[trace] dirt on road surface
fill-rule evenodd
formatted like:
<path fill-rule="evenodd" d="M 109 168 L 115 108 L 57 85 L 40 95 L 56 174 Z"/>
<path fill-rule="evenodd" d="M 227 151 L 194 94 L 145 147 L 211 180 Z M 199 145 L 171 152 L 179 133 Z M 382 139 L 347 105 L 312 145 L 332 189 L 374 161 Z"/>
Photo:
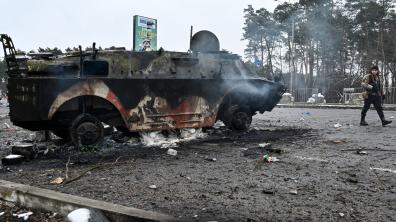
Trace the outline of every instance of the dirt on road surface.
<path fill-rule="evenodd" d="M 49 148 L 46 155 L 22 164 L 2 167 L 0 175 L 1 179 L 25 184 L 137 208 L 165 213 L 189 221 L 396 221 L 396 122 L 383 128 L 375 111 L 370 111 L 367 120 L 370 126 L 364 127 L 359 126 L 360 110 L 340 109 L 316 109 L 276 108 L 270 113 L 265 113 L 254 117 L 251 129 L 247 132 L 232 132 L 222 126 L 205 132 L 197 139 L 181 142 L 175 147 L 170 147 L 178 151 L 176 156 L 167 154 L 168 148 L 144 145 L 136 139 L 115 142 L 108 136 L 99 151 L 77 152 L 67 145 L 58 140 L 40 145 Z M 10 154 L 10 144 L 29 138 L 31 132 L 23 130 L 12 125 L 7 117 L 0 120 L 0 155 Z M 59 177 L 66 179 L 64 183 L 56 185 L 49 183 Z M 389 111 L 385 113 L 387 117 L 396 116 L 396 111 Z M 54 154 L 50 150 L 58 150 Z"/>

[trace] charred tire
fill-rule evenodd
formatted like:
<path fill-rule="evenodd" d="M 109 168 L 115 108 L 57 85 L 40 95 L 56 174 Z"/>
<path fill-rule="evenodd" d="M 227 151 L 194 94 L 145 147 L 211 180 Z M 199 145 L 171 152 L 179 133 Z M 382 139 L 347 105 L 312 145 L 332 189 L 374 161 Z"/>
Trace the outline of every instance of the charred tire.
<path fill-rule="evenodd" d="M 59 137 L 63 139 L 68 140 L 70 139 L 70 133 L 68 129 L 57 129 L 55 130 L 51 130 L 52 133 Z"/>
<path fill-rule="evenodd" d="M 78 147 L 80 144 L 83 145 L 96 145 L 102 142 L 104 135 L 104 128 L 100 120 L 94 116 L 89 114 L 82 114 L 78 116 L 77 116 L 73 122 L 70 128 L 70 137 L 74 145 Z"/>
<path fill-rule="evenodd" d="M 224 120 L 225 125 L 234 130 L 238 130 L 243 131 L 249 129 L 250 125 L 252 121 L 252 116 L 251 112 L 249 108 L 245 106 L 240 107 L 236 106 L 232 106 L 226 111 L 225 118 L 225 122 Z"/>
<path fill-rule="evenodd" d="M 242 109 L 238 109 L 233 113 L 232 124 L 232 128 L 238 130 L 245 130 L 249 129 L 250 126 L 252 121 L 252 116 L 250 110 L 245 108 L 240 108 Z"/>

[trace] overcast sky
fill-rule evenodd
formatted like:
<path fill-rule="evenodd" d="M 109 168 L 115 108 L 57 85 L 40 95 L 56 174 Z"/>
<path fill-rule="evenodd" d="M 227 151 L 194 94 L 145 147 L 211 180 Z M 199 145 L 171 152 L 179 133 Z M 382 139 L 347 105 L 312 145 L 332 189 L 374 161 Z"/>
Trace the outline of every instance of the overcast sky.
<path fill-rule="evenodd" d="M 1 4 L 0 23 L 0 33 L 6 33 L 12 37 L 16 48 L 26 51 L 40 47 L 58 47 L 63 50 L 68 47 L 76 47 L 80 44 L 84 47 L 91 46 L 94 41 L 101 47 L 123 46 L 131 50 L 133 43 L 133 15 L 139 15 L 158 19 L 158 47 L 162 46 L 166 50 L 187 51 L 189 47 L 190 26 L 194 25 L 194 32 L 201 30 L 210 30 L 218 36 L 221 48 L 242 55 L 246 42 L 242 41 L 243 11 L 250 3 L 256 9 L 265 7 L 271 12 L 280 1 L 270 0 L 237 0 L 233 1 L 227 0 L 147 0 L 141 1 L 131 0 L 29 0 L 0 0 Z M 3 50 L 1 50 L 0 56 L 3 56 Z"/>

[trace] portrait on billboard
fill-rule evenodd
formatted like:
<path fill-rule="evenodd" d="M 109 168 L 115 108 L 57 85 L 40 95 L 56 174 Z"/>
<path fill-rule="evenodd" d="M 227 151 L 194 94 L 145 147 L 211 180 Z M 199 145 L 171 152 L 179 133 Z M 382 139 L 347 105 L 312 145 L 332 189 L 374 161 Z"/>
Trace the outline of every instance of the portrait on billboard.
<path fill-rule="evenodd" d="M 137 15 L 135 15 L 134 18 L 134 35 L 133 50 L 136 51 L 155 51 L 157 48 L 157 20 L 155 19 L 145 17 Z"/>

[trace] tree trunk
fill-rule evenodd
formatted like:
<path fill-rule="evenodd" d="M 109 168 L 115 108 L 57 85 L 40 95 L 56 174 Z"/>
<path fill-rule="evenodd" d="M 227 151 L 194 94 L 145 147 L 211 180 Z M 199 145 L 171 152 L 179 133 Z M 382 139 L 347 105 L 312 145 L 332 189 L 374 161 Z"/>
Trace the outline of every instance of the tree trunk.
<path fill-rule="evenodd" d="M 272 49 L 272 48 L 269 43 L 270 42 L 266 40 L 267 52 L 267 58 L 268 56 L 267 61 L 269 69 L 268 78 L 269 79 L 273 79 L 274 74 L 273 73 L 272 55 L 271 51 Z"/>
<path fill-rule="evenodd" d="M 309 46 L 308 59 L 309 57 L 309 77 L 308 88 L 313 88 L 313 80 L 314 64 L 314 50 L 313 41 L 310 41 Z"/>
<path fill-rule="evenodd" d="M 260 41 L 260 45 L 261 61 L 261 65 L 260 70 L 261 68 L 260 72 L 263 73 L 261 74 L 265 76 L 264 69 L 264 46 L 263 39 L 262 35 Z"/>

